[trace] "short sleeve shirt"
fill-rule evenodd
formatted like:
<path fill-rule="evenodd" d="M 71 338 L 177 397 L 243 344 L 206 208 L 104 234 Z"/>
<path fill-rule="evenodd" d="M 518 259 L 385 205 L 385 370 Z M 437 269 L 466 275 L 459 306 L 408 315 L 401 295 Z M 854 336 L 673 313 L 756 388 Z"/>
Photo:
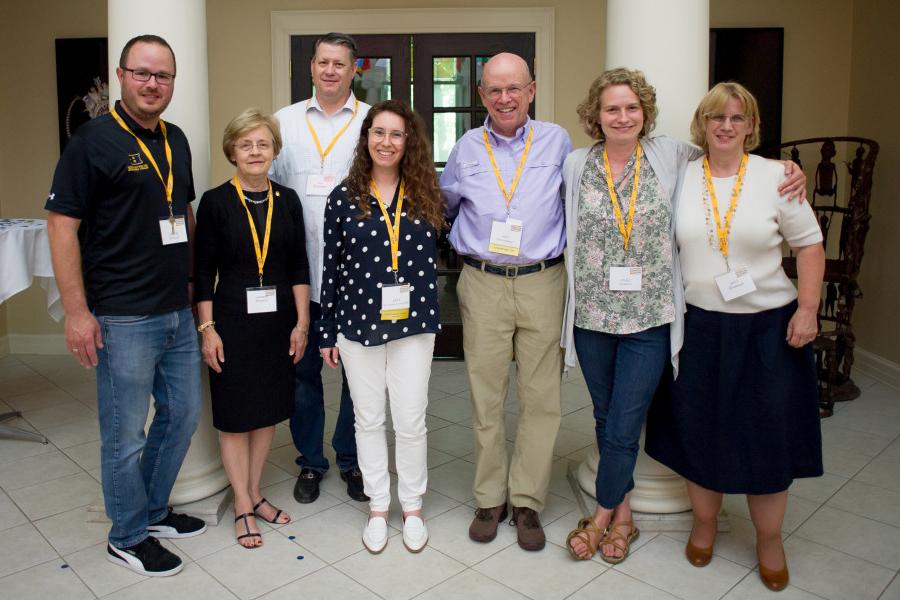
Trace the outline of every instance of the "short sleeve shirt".
<path fill-rule="evenodd" d="M 390 341 L 422 333 L 438 333 L 441 327 L 438 306 L 436 247 L 437 236 L 431 223 L 408 214 L 404 207 L 401 212 L 398 263 L 398 283 L 410 285 L 410 305 L 408 319 L 381 320 L 382 286 L 394 284 L 391 260 L 390 241 L 385 221 L 375 198 L 368 196 L 370 217 L 362 219 L 355 196 L 350 196 L 345 182 L 333 190 L 327 201 L 324 226 L 325 249 L 321 296 L 320 347 L 334 347 L 338 332 L 353 341 L 369 346 L 381 345 Z M 387 210 L 393 224 L 397 200 L 396 195 Z"/>
<path fill-rule="evenodd" d="M 598 144 L 591 149 L 578 192 L 579 212 L 575 249 L 575 325 L 580 328 L 614 334 L 630 334 L 672 322 L 674 318 L 673 275 L 673 254 L 671 230 L 672 210 L 646 157 L 642 161 L 631 236 L 627 252 L 617 223 L 607 186 L 602 156 L 603 144 Z M 640 291 L 615 291 L 609 289 L 610 269 L 614 266 L 642 266 L 642 285 Z M 634 179 L 635 156 L 631 157 L 615 187 L 623 216 L 627 220 Z"/>
<path fill-rule="evenodd" d="M 45 209 L 81 220 L 79 231 L 82 267 L 88 307 L 99 315 L 132 315 L 157 314 L 180 309 L 188 306 L 189 243 L 163 245 L 159 222 L 169 216 L 163 183 L 133 137 L 118 125 L 111 115 L 102 115 L 80 127 L 65 149 L 57 165 Z M 190 150 L 184 133 L 176 126 L 166 122 L 168 141 L 172 150 L 173 188 L 173 211 L 176 216 L 186 216 L 187 204 L 195 198 L 192 176 Z M 169 174 L 161 128 L 151 132 L 134 122 L 117 101 L 117 113 L 150 150 L 164 178 Z"/>

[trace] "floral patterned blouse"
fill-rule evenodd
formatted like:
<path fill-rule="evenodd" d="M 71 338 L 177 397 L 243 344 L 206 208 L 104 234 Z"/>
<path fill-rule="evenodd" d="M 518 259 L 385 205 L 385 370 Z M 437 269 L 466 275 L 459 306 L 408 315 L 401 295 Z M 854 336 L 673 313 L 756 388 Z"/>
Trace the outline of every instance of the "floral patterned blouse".
<path fill-rule="evenodd" d="M 672 266 L 673 246 L 671 230 L 671 206 L 661 190 L 657 178 L 645 156 L 641 160 L 640 178 L 629 248 L 625 251 L 607 188 L 602 156 L 603 144 L 597 144 L 591 151 L 580 183 L 578 228 L 576 233 L 575 262 L 575 325 L 580 328 L 612 334 L 629 334 L 670 323 L 674 320 L 673 282 Z M 610 266 L 642 266 L 642 285 L 640 291 L 614 291 L 609 289 Z M 615 184 L 623 216 L 627 221 L 635 159 L 633 155 L 625 168 L 621 179 Z"/>

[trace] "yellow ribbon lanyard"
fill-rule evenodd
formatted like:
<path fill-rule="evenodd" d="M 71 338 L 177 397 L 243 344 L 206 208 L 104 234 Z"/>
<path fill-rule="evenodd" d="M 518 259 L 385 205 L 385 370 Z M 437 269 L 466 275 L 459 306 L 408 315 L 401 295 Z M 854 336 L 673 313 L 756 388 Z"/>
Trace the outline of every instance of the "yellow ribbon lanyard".
<path fill-rule="evenodd" d="M 705 181 L 709 195 L 720 251 L 726 263 L 726 267 L 730 270 L 728 262 L 728 242 L 731 225 L 736 209 L 742 186 L 749 155 L 745 153 L 742 158 L 736 180 L 732 189 L 729 206 L 725 216 L 724 224 L 721 222 L 719 208 L 707 156 L 704 157 L 703 166 Z"/>
<path fill-rule="evenodd" d="M 376 182 L 372 179 L 369 183 L 384 218 L 390 241 L 392 271 L 394 275 L 395 283 L 399 283 L 398 276 L 398 261 L 399 249 L 400 223 L 404 193 L 404 181 L 400 179 L 397 205 L 395 209 L 395 216 L 393 226 L 391 224 L 389 215 L 380 195 Z"/>
<path fill-rule="evenodd" d="M 172 152 L 167 139 L 166 125 L 161 119 L 159 123 L 164 142 L 165 154 L 169 169 L 167 179 L 164 179 L 157 163 L 154 157 L 145 144 L 128 126 L 113 107 L 110 112 L 119 125 L 127 132 L 134 137 L 138 144 L 140 149 L 147 157 L 154 169 L 165 189 L 165 194 L 169 212 L 169 222 L 172 226 L 174 231 L 175 219 L 173 211 L 173 202 L 172 198 L 173 188 Z"/>
<path fill-rule="evenodd" d="M 534 131 L 532 126 L 526 139 L 525 146 L 514 177 L 508 192 L 493 153 L 486 128 L 483 129 L 483 138 L 485 147 L 488 155 L 497 181 L 506 203 L 507 215 L 509 215 L 509 209 L 511 201 L 519 182 L 531 145 L 533 141 Z"/>
<path fill-rule="evenodd" d="M 254 245 L 259 275 L 259 287 L 263 286 L 263 271 L 269 247 L 274 202 L 271 181 L 268 182 L 268 206 L 262 248 L 260 248 L 259 239 L 255 224 L 245 199 L 243 191 L 237 176 L 233 176 L 233 184 L 237 191 L 241 202 L 246 212 Z"/>
<path fill-rule="evenodd" d="M 605 172 L 605 177 L 618 228 L 623 238 L 625 251 L 627 252 L 629 246 L 633 225 L 636 201 L 640 179 L 640 171 L 642 155 L 642 147 L 638 142 L 635 153 L 635 159 L 633 183 L 630 199 L 629 213 L 627 223 L 625 222 L 612 179 L 611 169 L 605 144 L 603 150 L 602 154 Z"/>
<path fill-rule="evenodd" d="M 337 142 L 346 131 L 358 113 L 359 103 L 358 99 L 355 99 L 354 108 L 351 117 L 337 133 L 323 152 L 320 141 L 316 133 L 308 114 L 309 104 L 309 100 L 307 100 L 305 112 L 304 112 L 309 131 L 312 137 L 321 160 L 321 168 L 324 169 L 324 165 L 325 159 Z"/>

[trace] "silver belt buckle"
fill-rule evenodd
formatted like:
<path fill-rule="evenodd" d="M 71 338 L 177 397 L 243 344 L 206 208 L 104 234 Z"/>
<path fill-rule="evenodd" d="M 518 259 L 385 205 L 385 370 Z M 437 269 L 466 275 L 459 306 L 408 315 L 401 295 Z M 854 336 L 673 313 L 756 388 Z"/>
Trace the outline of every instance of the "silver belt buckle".
<path fill-rule="evenodd" d="M 505 277 L 510 278 L 514 278 L 518 276 L 518 269 L 519 269 L 518 265 L 514 265 L 510 266 L 505 266 Z"/>

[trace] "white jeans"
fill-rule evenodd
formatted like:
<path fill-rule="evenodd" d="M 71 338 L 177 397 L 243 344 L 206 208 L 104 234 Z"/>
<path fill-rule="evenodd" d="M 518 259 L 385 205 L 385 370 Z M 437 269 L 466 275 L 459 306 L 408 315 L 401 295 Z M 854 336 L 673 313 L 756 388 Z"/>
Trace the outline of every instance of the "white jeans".
<path fill-rule="evenodd" d="M 348 380 L 354 408 L 358 463 L 363 479 L 365 492 L 370 498 L 370 511 L 388 511 L 390 503 L 390 483 L 387 442 L 385 437 L 386 393 L 389 399 L 395 435 L 395 459 L 398 478 L 398 495 L 402 511 L 408 512 L 420 509 L 427 485 L 427 455 L 425 418 L 435 334 L 420 334 L 388 342 L 383 345 L 366 347 L 339 334 L 337 344 Z"/>

